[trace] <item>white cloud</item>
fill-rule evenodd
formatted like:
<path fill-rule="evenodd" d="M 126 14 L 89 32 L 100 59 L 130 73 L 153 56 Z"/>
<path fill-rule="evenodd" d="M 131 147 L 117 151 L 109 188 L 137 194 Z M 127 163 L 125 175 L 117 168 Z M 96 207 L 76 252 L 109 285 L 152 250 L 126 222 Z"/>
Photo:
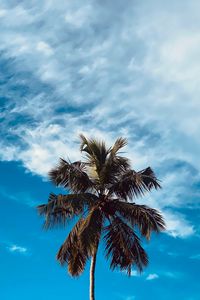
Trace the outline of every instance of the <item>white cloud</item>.
<path fill-rule="evenodd" d="M 19 154 L 20 158 L 23 162 L 24 166 L 29 170 L 34 173 L 47 176 L 48 172 L 51 168 L 57 164 L 59 157 L 68 158 L 73 161 L 74 160 L 80 159 L 79 149 L 76 144 L 74 144 L 77 138 L 77 134 L 73 134 L 73 139 L 71 135 L 65 134 L 65 129 L 58 125 L 51 124 L 47 124 L 43 123 L 41 126 L 36 129 L 28 129 L 24 131 L 18 131 L 19 135 L 29 147 L 23 150 Z M 73 126 L 74 121 L 72 120 L 71 126 Z M 67 141 L 71 142 L 67 145 Z M 46 145 L 44 148 L 44 144 Z"/>
<path fill-rule="evenodd" d="M 46 42 L 42 41 L 41 41 L 37 43 L 36 49 L 41 52 L 45 54 L 46 55 L 51 55 L 53 54 L 53 50 L 52 49 Z"/>
<path fill-rule="evenodd" d="M 105 138 L 109 144 L 120 135 L 128 137 L 127 155 L 132 159 L 134 167 L 138 169 L 151 165 L 161 176 L 164 191 L 155 193 L 145 201 L 164 212 L 168 225 L 168 231 L 172 236 L 186 237 L 195 233 L 195 229 L 186 216 L 173 211 L 173 207 L 191 206 L 197 196 L 191 183 L 197 183 L 200 177 L 199 173 L 185 169 L 168 167 L 171 161 L 184 162 L 195 170 L 200 161 L 199 155 L 200 147 L 199 136 L 200 118 L 199 91 L 200 66 L 198 56 L 198 51 L 200 44 L 198 13 L 200 5 L 195 1 L 185 2 L 181 10 L 177 1 L 173 10 L 167 2 L 161 6 L 157 1 L 147 2 L 120 7 L 121 14 L 118 18 L 118 3 L 107 3 L 103 5 L 91 1 L 59 2 L 49 1 L 45 3 L 38 1 L 11 7 L 7 1 L 3 1 L 0 17 L 1 26 L 0 47 L 4 58 L 10 62 L 12 71 L 1 95 L 9 97 L 6 103 L 8 113 L 4 111 L 5 124 L 3 128 L 4 136 L 1 142 L 0 155 L 2 160 L 20 160 L 28 170 L 44 177 L 60 156 L 69 156 L 73 160 L 79 157 L 77 138 L 78 133 L 83 132 Z M 17 94 L 16 85 L 29 89 L 29 94 Z M 10 129 L 9 122 L 14 123 L 20 116 L 29 120 L 25 123 L 19 122 Z M 9 139 L 15 138 L 16 142 L 11 143 Z M 12 82 L 13 74 L 17 74 L 15 80 Z M 56 20 L 53 27 L 51 19 Z"/>
<path fill-rule="evenodd" d="M 87 23 L 91 19 L 92 15 L 92 9 L 90 5 L 85 5 L 87 6 L 82 6 L 82 8 L 80 9 L 74 9 L 66 13 L 64 18 L 66 23 L 71 25 L 75 27 L 76 28 L 80 28 Z"/>
<path fill-rule="evenodd" d="M 163 274 L 161 275 L 163 275 L 169 278 L 174 279 L 182 277 L 184 275 L 182 273 L 176 272 L 165 271 L 161 273 Z"/>
<path fill-rule="evenodd" d="M 141 275 L 135 270 L 131 270 L 131 276 L 136 277 Z"/>
<path fill-rule="evenodd" d="M 5 16 L 7 12 L 5 9 L 0 9 L 0 18 Z"/>
<path fill-rule="evenodd" d="M 22 254 L 26 254 L 28 250 L 27 248 L 23 247 L 13 244 L 14 245 L 12 245 L 9 247 L 8 248 L 9 251 L 14 253 L 14 252 Z"/>
<path fill-rule="evenodd" d="M 130 276 L 134 277 L 138 277 L 142 275 L 137 271 L 135 270 L 131 270 Z M 127 275 L 127 272 L 126 271 L 122 271 L 123 274 Z M 121 274 L 121 270 L 119 273 Z"/>
<path fill-rule="evenodd" d="M 163 211 L 165 219 L 167 226 L 167 233 L 173 236 L 174 237 L 178 237 L 185 238 L 189 236 L 194 234 L 195 230 L 194 231 L 194 226 L 189 223 L 184 217 L 184 216 L 178 213 L 174 213 L 171 211 Z"/>
<path fill-rule="evenodd" d="M 158 274 L 154 273 L 153 274 L 149 274 L 146 278 L 146 280 L 151 280 L 158 279 L 159 278 Z"/>
<path fill-rule="evenodd" d="M 17 159 L 16 155 L 18 151 L 16 147 L 12 146 L 8 146 L 3 144 L 4 143 L 1 143 L 0 150 L 0 156 L 2 161 L 12 161 Z"/>

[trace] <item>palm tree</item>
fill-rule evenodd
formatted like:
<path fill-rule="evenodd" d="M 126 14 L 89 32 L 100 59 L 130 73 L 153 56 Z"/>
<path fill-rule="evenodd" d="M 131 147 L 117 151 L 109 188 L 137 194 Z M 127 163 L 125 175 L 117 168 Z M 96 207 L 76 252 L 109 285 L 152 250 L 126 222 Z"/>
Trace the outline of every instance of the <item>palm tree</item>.
<path fill-rule="evenodd" d="M 61 159 L 58 165 L 49 172 L 49 176 L 52 182 L 57 186 L 61 186 L 67 189 L 71 193 L 65 195 L 61 195 L 50 194 L 48 203 L 38 206 L 38 213 L 45 216 L 45 228 L 48 229 L 58 225 L 66 225 L 67 221 L 78 216 L 78 220 L 59 250 L 57 254 L 57 259 L 61 265 L 67 265 L 69 273 L 73 276 L 79 276 L 84 270 L 87 260 L 91 258 L 90 277 L 90 300 L 94 300 L 94 280 L 97 252 L 99 243 L 102 236 L 105 243 L 106 258 L 110 260 L 110 267 L 112 270 L 117 268 L 130 274 L 134 266 L 141 272 L 148 263 L 148 258 L 146 253 L 141 245 L 141 241 L 138 235 L 139 234 L 149 240 L 151 232 L 159 232 L 165 229 L 165 224 L 160 212 L 145 205 L 139 205 L 131 201 L 151 190 L 160 188 L 160 185 L 154 173 L 150 167 L 138 172 L 132 169 L 128 159 L 120 155 L 120 149 L 124 147 L 127 143 L 126 139 L 118 138 L 112 148 L 107 148 L 104 142 L 93 139 L 88 139 L 81 134 L 81 144 L 80 149 L 85 155 L 84 161 L 71 162 Z"/>

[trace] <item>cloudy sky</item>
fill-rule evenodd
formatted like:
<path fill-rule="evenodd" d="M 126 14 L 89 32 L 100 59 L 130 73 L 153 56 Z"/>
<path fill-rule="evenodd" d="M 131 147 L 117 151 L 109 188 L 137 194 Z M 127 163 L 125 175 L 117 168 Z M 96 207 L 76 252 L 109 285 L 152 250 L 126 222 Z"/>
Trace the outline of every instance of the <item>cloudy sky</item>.
<path fill-rule="evenodd" d="M 200 5 L 199 0 L 147 0 L 141 1 L 137 0 L 42 0 L 0 0 L 0 118 L 1 122 L 0 141 L 0 204 L 0 294 L 4 300 L 46 299 L 53 300 L 62 298 L 71 299 L 88 299 L 88 269 L 79 280 L 72 279 L 55 261 L 56 251 L 66 235 L 67 230 L 42 231 L 42 220 L 36 215 L 35 206 L 47 201 L 49 192 L 54 191 L 60 193 L 47 181 L 47 171 L 57 163 L 59 156 L 73 160 L 80 158 L 78 134 L 83 133 L 90 136 L 106 139 L 108 146 L 119 136 L 127 137 L 129 142 L 125 153 L 132 161 L 133 166 L 137 171 L 151 165 L 161 181 L 163 189 L 137 201 L 162 210 L 167 223 L 167 233 L 152 238 L 151 243 L 145 245 L 150 257 L 150 265 L 141 276 L 133 270 L 131 279 L 120 273 L 110 271 L 101 251 L 98 258 L 99 262 L 97 269 L 97 299 L 142 300 L 151 299 L 168 300 L 166 299 L 199 300 L 197 281 L 197 272 L 200 266 L 199 238 L 200 234 L 199 220 L 200 210 L 200 140 L 199 136 L 200 126 Z"/>

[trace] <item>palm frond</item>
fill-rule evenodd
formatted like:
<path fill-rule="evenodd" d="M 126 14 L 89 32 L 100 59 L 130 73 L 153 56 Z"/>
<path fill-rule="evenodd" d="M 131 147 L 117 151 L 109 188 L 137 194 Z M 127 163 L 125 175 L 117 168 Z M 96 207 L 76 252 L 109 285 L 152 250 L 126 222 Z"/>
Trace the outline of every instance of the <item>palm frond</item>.
<path fill-rule="evenodd" d="M 49 196 L 49 199 L 47 204 L 43 204 L 38 206 L 37 208 L 39 215 L 44 215 L 45 217 L 45 221 L 43 226 L 45 230 L 58 226 L 64 226 L 66 225 L 66 221 L 72 218 L 73 214 L 72 209 L 68 206 L 64 206 L 56 194 L 51 193 Z"/>
<path fill-rule="evenodd" d="M 148 168 L 139 172 L 137 172 L 133 170 L 127 170 L 120 175 L 117 182 L 113 184 L 110 188 L 110 193 L 114 193 L 117 197 L 119 197 L 124 200 L 126 200 L 139 197 L 138 196 L 143 196 L 145 192 L 150 191 L 154 188 L 156 189 L 161 188 L 159 182 L 154 173 L 150 167 L 148 167 Z"/>
<path fill-rule="evenodd" d="M 120 149 L 124 147 L 128 144 L 127 139 L 121 137 L 117 139 L 114 144 L 110 151 L 110 152 L 113 156 L 117 154 Z"/>
<path fill-rule="evenodd" d="M 119 175 L 126 170 L 130 168 L 130 164 L 128 159 L 124 157 L 118 155 L 118 151 L 122 148 L 127 145 L 127 140 L 122 138 L 118 138 L 114 144 L 112 148 L 111 147 L 109 151 L 109 155 L 107 155 L 107 157 L 99 175 L 100 181 L 100 182 L 104 187 L 106 184 L 106 187 L 111 186 L 109 185 L 115 182 L 116 182 Z"/>
<path fill-rule="evenodd" d="M 118 151 L 127 144 L 127 140 L 122 138 L 117 139 L 112 148 L 106 148 L 104 141 L 100 141 L 93 139 L 87 139 L 84 135 L 80 135 L 82 142 L 80 147 L 81 151 L 86 153 L 87 161 L 90 166 L 94 170 L 90 170 L 94 175 L 95 181 L 98 186 L 105 188 L 105 185 L 112 184 L 110 183 L 116 182 L 116 178 L 120 173 L 128 168 L 130 168 L 130 164 L 128 159 L 124 157 L 118 155 Z"/>
<path fill-rule="evenodd" d="M 99 242 L 99 241 L 101 234 L 103 222 L 103 216 L 101 211 L 98 206 L 96 206 L 91 209 L 88 215 L 83 222 L 79 234 L 80 244 L 84 252 L 88 253 L 88 255 L 92 255 Z"/>
<path fill-rule="evenodd" d="M 100 180 L 100 183 L 104 186 L 109 189 L 110 186 L 118 181 L 118 178 L 121 173 L 130 168 L 129 160 L 127 158 L 115 155 L 111 155 L 111 153 L 106 160 L 106 161 L 101 171 L 99 176 Z"/>
<path fill-rule="evenodd" d="M 161 185 L 159 184 L 159 180 L 157 179 L 155 174 L 151 168 L 149 166 L 148 168 L 141 170 L 143 171 L 138 172 L 138 173 L 141 178 L 141 180 L 143 184 L 146 189 L 147 190 L 149 191 L 154 188 L 157 189 L 161 188 Z"/>
<path fill-rule="evenodd" d="M 84 270 L 86 262 L 88 258 L 87 253 L 83 252 L 81 246 L 80 248 L 79 233 L 80 229 L 85 219 L 81 218 L 80 218 L 69 234 L 67 238 L 64 242 L 62 246 L 60 248 L 57 254 L 57 259 L 60 263 L 62 265 L 68 265 L 68 269 L 69 273 L 73 276 L 79 276 Z"/>
<path fill-rule="evenodd" d="M 94 139 L 88 139 L 83 135 L 81 133 L 80 137 L 82 142 L 80 148 L 81 152 L 85 152 L 86 153 L 87 161 L 88 162 L 90 166 L 94 166 L 96 168 L 96 172 L 99 174 L 106 160 L 106 158 L 110 150 L 111 149 L 107 149 L 105 143 L 102 141 L 101 141 Z"/>
<path fill-rule="evenodd" d="M 147 255 L 145 251 L 142 247 L 140 243 L 140 239 L 129 225 L 124 222 L 121 218 L 115 217 L 105 229 L 106 235 L 105 233 L 104 239 L 106 243 L 106 258 L 111 258 L 110 269 L 120 268 L 120 270 L 126 270 L 128 275 L 130 275 L 132 267 L 136 266 L 139 271 L 142 271 L 144 267 L 148 265 L 148 259 Z"/>
<path fill-rule="evenodd" d="M 148 263 L 148 258 L 146 253 L 141 244 L 140 239 L 136 233 L 141 233 L 145 238 L 149 239 L 152 231 L 159 232 L 165 229 L 165 222 L 160 212 L 145 205 L 137 205 L 128 201 L 154 189 L 161 188 L 159 181 L 150 167 L 138 172 L 131 169 L 130 161 L 125 157 L 121 156 L 120 150 L 127 145 L 127 140 L 120 137 L 117 139 L 112 147 L 108 148 L 104 142 L 100 140 L 86 138 L 84 135 L 80 135 L 81 142 L 80 149 L 86 157 L 85 162 L 77 161 L 72 163 L 61 158 L 58 165 L 49 172 L 49 176 L 52 182 L 57 186 L 61 186 L 69 190 L 73 194 L 61 195 L 50 194 L 48 203 L 38 206 L 38 212 L 45 217 L 44 227 L 47 229 L 60 225 L 65 226 L 66 222 L 74 217 L 80 216 L 79 220 L 72 229 L 67 238 L 57 253 L 57 259 L 61 265 L 67 265 L 69 273 L 73 276 L 79 276 L 84 270 L 87 260 L 95 253 L 101 238 L 102 231 L 104 231 L 104 239 L 106 244 L 105 251 L 106 256 L 110 261 L 110 269 L 118 268 L 125 271 L 130 275 L 133 267 L 136 267 L 140 272 Z"/>
<path fill-rule="evenodd" d="M 84 192 L 92 190 L 93 186 L 93 183 L 88 176 L 86 172 L 86 167 L 84 163 L 80 161 L 74 162 L 75 163 L 70 163 L 63 159 L 60 159 L 60 161 L 57 167 L 52 169 L 49 173 L 49 177 L 52 182 L 57 186 L 62 186 L 65 188 L 71 189 L 73 192 L 78 193 Z"/>
<path fill-rule="evenodd" d="M 114 200 L 109 203 L 110 207 L 110 209 L 128 221 L 129 221 L 132 226 L 137 226 L 139 229 L 142 235 L 149 239 L 152 231 L 158 233 L 164 230 L 165 230 L 165 222 L 160 212 L 145 205 L 139 205 L 132 203 L 123 202 L 118 200 Z"/>
<path fill-rule="evenodd" d="M 93 194 L 87 193 L 78 194 L 58 195 L 51 193 L 47 204 L 44 204 L 37 207 L 38 213 L 45 216 L 45 220 L 44 227 L 45 229 L 49 229 L 58 225 L 64 226 L 66 225 L 66 221 L 77 215 L 78 215 L 83 212 L 85 208 L 90 208 L 96 204 L 98 200 L 98 197 Z"/>

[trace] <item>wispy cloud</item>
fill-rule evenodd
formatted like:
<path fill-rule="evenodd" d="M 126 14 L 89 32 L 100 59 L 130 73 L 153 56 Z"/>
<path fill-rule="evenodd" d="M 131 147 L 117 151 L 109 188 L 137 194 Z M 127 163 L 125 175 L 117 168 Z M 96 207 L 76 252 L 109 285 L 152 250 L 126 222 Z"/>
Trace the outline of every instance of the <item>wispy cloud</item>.
<path fill-rule="evenodd" d="M 151 5 L 146 2 L 139 4 L 121 5 L 120 1 L 103 3 L 87 1 L 77 1 L 56 2 L 52 1 L 45 2 L 37 1 L 28 3 L 22 2 L 14 6 L 3 0 L 0 11 L 1 34 L 0 38 L 1 64 L 0 78 L 4 78 L 2 89 L 3 108 L 1 114 L 3 120 L 0 153 L 1 160 L 20 160 L 27 170 L 45 177 L 52 165 L 56 164 L 58 157 L 69 155 L 72 160 L 79 157 L 77 135 L 81 132 L 94 136 L 105 138 L 109 144 L 120 135 L 126 136 L 129 140 L 127 155 L 132 159 L 134 167 L 138 169 L 151 165 L 162 178 L 163 191 L 153 194 L 147 200 L 148 204 L 156 207 L 163 211 L 166 217 L 170 234 L 175 237 L 188 237 L 196 232 L 195 227 L 184 213 L 172 212 L 172 208 L 191 207 L 198 195 L 195 187 L 200 180 L 200 175 L 198 170 L 200 145 L 199 138 L 200 118 L 199 91 L 200 66 L 198 56 L 200 37 L 198 32 L 199 18 L 194 19 L 200 7 L 198 1 L 186 1 L 180 10 L 178 3 L 172 13 L 171 6 L 167 2 L 161 6 L 154 0 Z M 164 20 L 171 20 L 166 27 Z M 52 19 L 57 20 L 52 28 Z M 121 14 L 116 13 L 120 10 Z"/>
<path fill-rule="evenodd" d="M 167 271 L 163 271 L 162 274 L 163 276 L 173 279 L 177 279 L 183 276 L 183 274 L 176 271 L 175 272 Z"/>
<path fill-rule="evenodd" d="M 27 254 L 28 250 L 26 247 L 19 246 L 15 244 L 12 245 L 7 248 L 11 253 L 12 253 Z"/>
<path fill-rule="evenodd" d="M 25 192 L 12 193 L 7 191 L 5 188 L 0 185 L 0 194 L 1 198 L 9 199 L 18 202 L 22 203 L 31 207 L 35 207 L 37 204 L 37 203 L 29 193 Z"/>
<path fill-rule="evenodd" d="M 200 260 L 200 253 L 190 256 L 190 259 L 195 259 Z"/>
<path fill-rule="evenodd" d="M 119 294 L 115 294 L 115 297 L 120 298 L 122 300 L 134 300 L 137 298 L 133 295 L 126 296 Z"/>
<path fill-rule="evenodd" d="M 131 270 L 131 274 L 130 275 L 134 277 L 140 276 L 140 273 L 139 272 L 135 270 Z"/>
<path fill-rule="evenodd" d="M 154 273 L 150 274 L 146 277 L 146 280 L 151 281 L 149 280 L 154 280 L 159 278 L 158 274 Z"/>
<path fill-rule="evenodd" d="M 140 277 L 142 274 L 135 270 L 131 270 L 130 276 L 135 277 Z M 125 271 L 121 271 L 123 272 L 119 271 L 119 274 L 123 274 L 122 273 L 127 276 L 127 272 Z"/>
<path fill-rule="evenodd" d="M 195 231 L 194 228 L 194 226 L 189 223 L 184 216 L 178 213 L 175 213 L 171 211 L 166 210 L 163 210 L 164 215 L 167 226 L 167 232 L 174 237 L 179 237 L 186 238 L 189 236 L 193 235 Z"/>

